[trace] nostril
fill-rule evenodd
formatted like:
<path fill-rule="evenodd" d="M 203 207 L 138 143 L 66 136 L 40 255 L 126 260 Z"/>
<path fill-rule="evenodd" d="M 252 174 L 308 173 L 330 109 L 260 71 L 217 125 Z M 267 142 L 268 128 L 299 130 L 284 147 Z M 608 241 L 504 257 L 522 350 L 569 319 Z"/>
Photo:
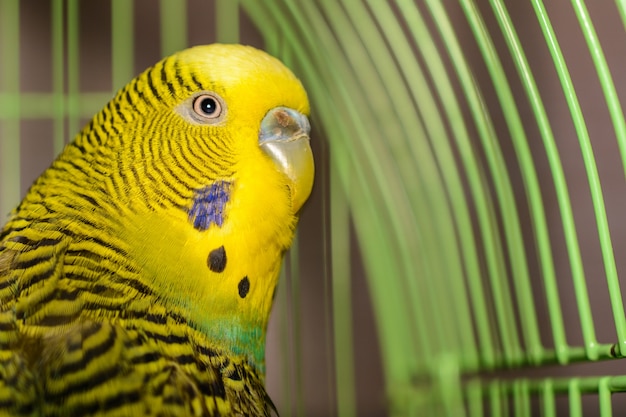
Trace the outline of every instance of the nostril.
<path fill-rule="evenodd" d="M 307 117 L 293 109 L 282 107 L 276 107 L 267 113 L 261 122 L 258 141 L 261 145 L 273 142 L 289 142 L 297 139 L 303 135 L 308 136 L 310 126 Z"/>
<path fill-rule="evenodd" d="M 286 127 L 290 124 L 291 118 L 287 111 L 283 110 L 279 110 L 275 112 L 275 116 L 276 120 L 280 126 L 285 127 Z"/>

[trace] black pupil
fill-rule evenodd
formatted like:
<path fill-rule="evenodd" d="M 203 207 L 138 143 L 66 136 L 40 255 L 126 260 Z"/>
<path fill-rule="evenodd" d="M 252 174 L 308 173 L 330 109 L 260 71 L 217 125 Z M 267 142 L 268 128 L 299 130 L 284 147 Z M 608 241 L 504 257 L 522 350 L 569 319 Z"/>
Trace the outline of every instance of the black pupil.
<path fill-rule="evenodd" d="M 217 106 L 215 100 L 207 97 L 207 98 L 202 99 L 200 103 L 200 108 L 202 112 L 208 115 L 212 115 L 216 110 Z"/>

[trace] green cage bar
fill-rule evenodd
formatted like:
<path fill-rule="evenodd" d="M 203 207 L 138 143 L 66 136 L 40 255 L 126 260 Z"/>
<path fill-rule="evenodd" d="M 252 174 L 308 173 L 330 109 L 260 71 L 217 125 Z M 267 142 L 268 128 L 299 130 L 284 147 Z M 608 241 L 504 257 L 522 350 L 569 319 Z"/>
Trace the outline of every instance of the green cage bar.
<path fill-rule="evenodd" d="M 19 0 L 5 0 L 0 3 L 0 38 L 2 55 L 0 59 L 3 64 L 0 81 L 0 116 L 1 120 L 0 131 L 0 176 L 2 183 L 0 198 L 0 211 L 3 220 L 19 200 L 20 188 L 20 182 L 13 180 L 20 177 L 20 130 L 19 117 L 20 99 L 19 95 L 20 75 L 19 63 L 20 63 L 19 43 L 15 41 L 19 39 Z"/>

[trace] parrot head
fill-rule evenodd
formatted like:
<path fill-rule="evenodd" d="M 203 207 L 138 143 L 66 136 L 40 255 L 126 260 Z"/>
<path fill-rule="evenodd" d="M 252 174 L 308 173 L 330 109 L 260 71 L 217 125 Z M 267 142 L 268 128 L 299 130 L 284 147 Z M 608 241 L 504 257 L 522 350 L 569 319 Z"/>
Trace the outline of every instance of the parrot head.
<path fill-rule="evenodd" d="M 164 59 L 135 78 L 94 118 L 68 147 L 46 175 L 60 177 L 53 172 L 68 164 L 91 167 L 85 176 L 82 195 L 99 196 L 97 208 L 89 207 L 93 220 L 127 256 L 143 289 L 131 302 L 165 306 L 222 348 L 247 355 L 262 369 L 265 334 L 283 254 L 291 245 L 300 209 L 312 191 L 314 166 L 309 140 L 309 103 L 303 85 L 284 64 L 266 53 L 249 46 L 215 44 L 187 49 Z M 49 188 L 41 187 L 40 196 L 52 192 Z M 68 185 L 71 190 L 78 180 L 74 179 Z M 102 282 L 115 277 L 98 277 Z"/>
<path fill-rule="evenodd" d="M 175 99 L 184 99 L 175 109 L 182 118 L 181 124 L 195 125 L 204 132 L 197 132 L 198 138 L 206 137 L 224 153 L 220 157 L 235 164 L 257 166 L 261 158 L 260 151 L 271 160 L 271 168 L 281 174 L 289 190 L 290 204 L 293 211 L 297 212 L 309 196 L 313 183 L 314 165 L 309 140 L 310 125 L 308 120 L 309 106 L 306 94 L 300 82 L 284 65 L 274 58 L 251 47 L 218 44 L 193 48 L 179 53 L 177 60 L 181 78 L 185 73 L 184 68 L 202 67 L 191 76 L 191 86 L 197 87 L 196 91 L 186 93 L 188 97 L 176 95 Z M 229 159 L 238 154 L 240 159 Z M 275 176 L 265 172 L 266 177 Z"/>

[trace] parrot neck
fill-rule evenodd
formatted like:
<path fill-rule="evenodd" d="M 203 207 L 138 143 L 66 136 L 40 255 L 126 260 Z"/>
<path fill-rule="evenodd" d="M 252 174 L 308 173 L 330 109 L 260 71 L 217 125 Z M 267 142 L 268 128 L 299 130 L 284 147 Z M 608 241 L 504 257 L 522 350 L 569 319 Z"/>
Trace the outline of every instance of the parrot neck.
<path fill-rule="evenodd" d="M 205 336 L 209 344 L 235 355 L 242 355 L 262 373 L 264 369 L 266 331 L 283 255 L 291 243 L 297 219 L 288 204 L 273 204 L 285 200 L 285 188 L 281 186 L 249 186 L 247 177 L 211 180 L 199 187 L 188 197 L 183 195 L 185 203 L 173 207 L 162 195 L 155 192 L 154 200 L 162 204 L 144 205 L 140 198 L 114 208 L 100 218 L 112 239 L 117 241 L 142 289 L 136 301 L 143 304 L 148 299 L 180 317 L 190 326 Z M 105 285 L 108 277 L 99 275 L 100 284 Z"/>
<path fill-rule="evenodd" d="M 195 216 L 192 224 L 186 211 L 172 211 L 166 216 L 156 212 L 126 213 L 121 217 L 123 225 L 114 233 L 127 243 L 126 252 L 139 272 L 139 279 L 156 297 L 155 301 L 186 320 L 189 325 L 204 335 L 209 343 L 228 353 L 245 356 L 262 373 L 264 368 L 264 363 L 266 331 L 285 246 L 275 239 L 260 240 L 259 236 L 272 235 L 264 230 L 257 234 L 263 224 L 241 226 L 232 220 L 238 217 L 230 211 L 230 220 L 225 220 L 222 227 L 215 221 L 202 223 L 199 219 L 206 219 L 210 216 Z M 220 193 L 214 192 L 216 201 L 222 198 Z M 290 229 L 286 234 L 289 239 L 292 233 Z M 197 223 L 203 227 L 193 227 Z"/>
<path fill-rule="evenodd" d="M 265 376 L 265 351 L 266 329 L 262 325 L 254 326 L 247 326 L 232 319 L 220 319 L 222 320 L 210 321 L 198 324 L 198 330 L 213 342 L 219 340 L 222 348 L 227 351 L 237 356 L 243 356 L 247 358 L 248 363 L 254 366 L 261 375 Z"/>

